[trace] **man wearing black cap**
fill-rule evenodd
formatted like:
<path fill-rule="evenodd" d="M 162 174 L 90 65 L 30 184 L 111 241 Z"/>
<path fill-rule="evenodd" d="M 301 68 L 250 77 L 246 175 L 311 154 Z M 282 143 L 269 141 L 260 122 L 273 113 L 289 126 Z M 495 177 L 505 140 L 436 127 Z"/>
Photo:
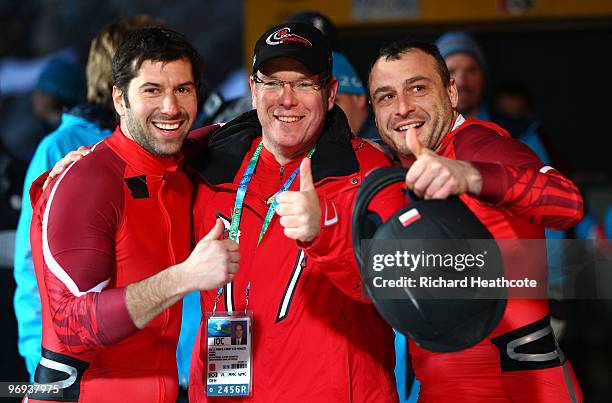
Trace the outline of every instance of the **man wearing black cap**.
<path fill-rule="evenodd" d="M 306 24 L 289 23 L 270 29 L 256 43 L 250 85 L 255 109 L 213 131 L 204 157 L 195 165 L 207 185 L 200 187 L 195 203 L 196 234 L 208 230 L 219 216 L 224 219 L 229 238 L 237 240 L 243 264 L 233 282 L 218 292 L 202 293 L 202 310 L 211 311 L 217 299 L 216 311 L 253 312 L 252 381 L 250 393 L 256 402 L 289 401 L 390 402 L 397 400 L 393 377 L 393 333 L 363 294 L 358 270 L 350 244 L 350 216 L 357 189 L 366 173 L 376 166 L 391 165 L 387 157 L 362 140 L 349 140 L 350 131 L 345 115 L 334 104 L 338 83 L 331 75 L 332 64 L 331 49 L 319 31 Z M 209 373 L 216 370 L 215 363 L 210 363 L 206 329 L 202 328 L 199 345 L 194 349 L 189 396 L 192 402 L 207 401 L 210 392 Z M 388 202 L 390 213 L 401 206 L 401 192 Z"/>
<path fill-rule="evenodd" d="M 456 85 L 436 47 L 432 44 L 410 41 L 397 41 L 381 49 L 369 75 L 369 90 L 381 137 L 398 152 L 403 165 L 409 168 L 406 178 L 407 186 L 419 196 L 428 199 L 443 199 L 457 194 L 496 239 L 544 239 L 544 227 L 564 229 L 575 225 L 582 217 L 582 199 L 576 186 L 552 167 L 545 166 L 528 147 L 510 137 L 506 131 L 491 123 L 466 119 L 457 111 L 458 97 Z M 455 353 L 442 354 L 429 352 L 410 341 L 410 349 L 417 378 L 421 381 L 420 402 L 440 401 L 469 402 L 479 401 L 574 402 L 582 401 L 582 393 L 571 368 L 557 344 L 549 324 L 548 300 L 509 299 L 503 318 L 491 334 L 477 345 Z M 541 271 L 528 273 L 542 284 L 546 283 L 545 256 L 542 246 L 538 267 Z M 515 268 L 505 262 L 506 270 Z"/>

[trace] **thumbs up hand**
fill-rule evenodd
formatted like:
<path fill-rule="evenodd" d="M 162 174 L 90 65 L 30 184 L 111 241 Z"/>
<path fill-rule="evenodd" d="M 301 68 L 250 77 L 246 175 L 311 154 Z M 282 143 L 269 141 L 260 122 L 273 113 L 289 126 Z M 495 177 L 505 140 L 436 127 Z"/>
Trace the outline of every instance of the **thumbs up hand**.
<path fill-rule="evenodd" d="M 408 128 L 405 140 L 406 140 L 406 144 L 408 148 L 414 156 L 418 159 L 427 149 L 421 143 L 418 138 L 416 132 L 416 128 Z"/>
<path fill-rule="evenodd" d="M 234 241 L 220 239 L 223 233 L 224 227 L 223 222 L 218 218 L 214 226 L 197 244 L 187 259 L 179 265 L 184 285 L 188 291 L 216 289 L 232 281 L 239 268 L 239 264 L 240 258 L 238 244 Z"/>
<path fill-rule="evenodd" d="M 415 156 L 416 160 L 409 169 L 406 176 L 406 185 L 419 197 L 426 199 L 445 199 L 453 195 L 460 195 L 466 192 L 476 196 L 480 193 L 482 185 L 482 178 L 478 170 L 469 162 L 446 158 L 438 155 L 433 151 L 423 146 L 417 136 L 415 128 L 409 128 L 406 135 L 406 144 L 411 153 Z"/>
<path fill-rule="evenodd" d="M 287 237 L 293 239 L 303 242 L 309 242 L 315 239 L 320 230 L 321 209 L 319 199 L 314 187 L 311 168 L 311 162 L 309 158 L 304 158 L 301 163 L 300 168 L 300 191 L 287 191 L 282 193 L 277 196 L 278 205 L 276 211 L 280 218 L 280 223 L 284 228 L 284 232 Z"/>

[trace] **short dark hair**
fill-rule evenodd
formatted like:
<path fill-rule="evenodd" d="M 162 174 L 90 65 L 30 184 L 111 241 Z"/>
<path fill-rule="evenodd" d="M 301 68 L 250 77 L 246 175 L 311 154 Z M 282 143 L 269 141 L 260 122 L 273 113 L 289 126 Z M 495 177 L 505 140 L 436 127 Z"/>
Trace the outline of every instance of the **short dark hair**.
<path fill-rule="evenodd" d="M 399 60 L 404 53 L 415 50 L 420 51 L 433 57 L 436 62 L 436 65 L 438 72 L 445 87 L 450 86 L 450 74 L 445 62 L 436 45 L 429 42 L 406 39 L 400 39 L 388 44 L 380 49 L 377 56 L 372 63 L 370 67 L 370 72 L 377 61 L 383 58 L 387 61 Z"/>
<path fill-rule="evenodd" d="M 129 84 L 146 60 L 166 63 L 182 59 L 188 60 L 191 64 L 195 86 L 199 95 L 202 89 L 202 62 L 198 53 L 182 34 L 169 29 L 156 27 L 149 27 L 132 32 L 121 45 L 115 54 L 112 61 L 112 76 L 113 84 L 121 90 L 128 107 L 127 92 Z"/>

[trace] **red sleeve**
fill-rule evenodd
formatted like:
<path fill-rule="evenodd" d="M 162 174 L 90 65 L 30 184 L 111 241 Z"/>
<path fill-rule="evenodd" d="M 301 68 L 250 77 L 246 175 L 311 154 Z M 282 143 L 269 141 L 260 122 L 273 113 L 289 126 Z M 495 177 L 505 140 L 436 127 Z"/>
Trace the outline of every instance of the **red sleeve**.
<path fill-rule="evenodd" d="M 318 189 L 321 205 L 322 214 L 321 219 L 321 230 L 318 237 L 309 245 L 304 245 L 308 258 L 313 260 L 336 286 L 351 298 L 365 302 L 371 302 L 363 289 L 359 268 L 354 255 L 351 232 L 351 220 L 357 191 L 356 187 L 334 197 L 329 198 Z M 405 194 L 401 189 L 401 184 L 384 189 L 371 204 L 369 209 L 379 215 L 385 221 L 398 210 L 404 206 L 406 202 Z M 390 159 L 383 153 L 364 142 L 363 146 L 356 150 L 360 165 L 360 172 L 361 180 L 373 169 L 384 166 L 392 166 Z"/>
<path fill-rule="evenodd" d="M 532 223 L 556 229 L 567 229 L 578 223 L 583 215 L 583 199 L 577 187 L 554 168 L 544 165 L 529 147 L 517 140 L 501 136 L 489 129 L 471 127 L 458 133 L 453 141 L 456 159 L 471 162 L 479 171 L 482 177 L 482 189 L 478 199 L 487 203 L 504 208 L 514 215 Z"/>
<path fill-rule="evenodd" d="M 105 288 L 113 281 L 116 266 L 115 239 L 121 220 L 124 201 L 122 171 L 121 167 L 96 164 L 100 158 L 93 155 L 69 167 L 51 187 L 49 197 L 44 207 L 42 231 L 42 244 L 45 267 L 44 275 L 55 332 L 71 351 L 76 353 L 94 349 L 118 342 L 138 330 L 129 315 L 125 301 L 125 288 Z"/>
<path fill-rule="evenodd" d="M 43 192 L 43 185 L 52 169 L 49 169 L 33 181 L 30 187 L 29 194 L 32 207 L 34 208 L 42 196 Z"/>

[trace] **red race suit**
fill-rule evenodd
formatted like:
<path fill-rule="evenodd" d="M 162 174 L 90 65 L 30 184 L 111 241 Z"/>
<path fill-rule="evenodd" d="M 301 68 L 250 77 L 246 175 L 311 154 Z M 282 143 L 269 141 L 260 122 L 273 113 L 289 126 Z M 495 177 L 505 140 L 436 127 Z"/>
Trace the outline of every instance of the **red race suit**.
<path fill-rule="evenodd" d="M 36 370 L 35 381 L 41 383 L 62 381 L 63 402 L 176 402 L 178 383 L 175 352 L 180 329 L 181 304 L 177 303 L 159 315 L 140 330 L 134 324 L 127 310 L 125 298 L 127 285 L 144 279 L 187 258 L 190 248 L 192 182 L 182 169 L 182 157 L 164 158 L 154 156 L 126 137 L 118 127 L 113 135 L 94 146 L 92 153 L 69 167 L 43 192 L 39 191 L 40 180 L 34 184 L 32 195 L 35 206 L 31 237 L 37 279 L 41 295 L 43 324 L 42 343 L 42 359 Z M 29 396 L 30 402 L 54 400 L 43 394 Z"/>
<path fill-rule="evenodd" d="M 571 367 L 557 344 L 549 324 L 548 299 L 509 298 L 502 320 L 489 337 L 473 347 L 455 353 L 436 353 L 420 348 L 411 340 L 409 346 L 416 376 L 421 382 L 419 402 L 433 403 L 444 402 L 582 402 L 582 392 Z M 545 166 L 527 146 L 509 136 L 506 131 L 489 122 L 468 120 L 446 136 L 436 153 L 443 157 L 470 162 L 478 169 L 482 177 L 482 190 L 478 197 L 462 195 L 462 200 L 498 240 L 544 239 L 544 227 L 567 229 L 576 224 L 583 216 L 583 201 L 577 187 L 552 167 Z M 546 285 L 546 269 L 538 273 L 530 273 L 531 277 Z M 539 260 L 546 261 L 543 249 Z"/>

